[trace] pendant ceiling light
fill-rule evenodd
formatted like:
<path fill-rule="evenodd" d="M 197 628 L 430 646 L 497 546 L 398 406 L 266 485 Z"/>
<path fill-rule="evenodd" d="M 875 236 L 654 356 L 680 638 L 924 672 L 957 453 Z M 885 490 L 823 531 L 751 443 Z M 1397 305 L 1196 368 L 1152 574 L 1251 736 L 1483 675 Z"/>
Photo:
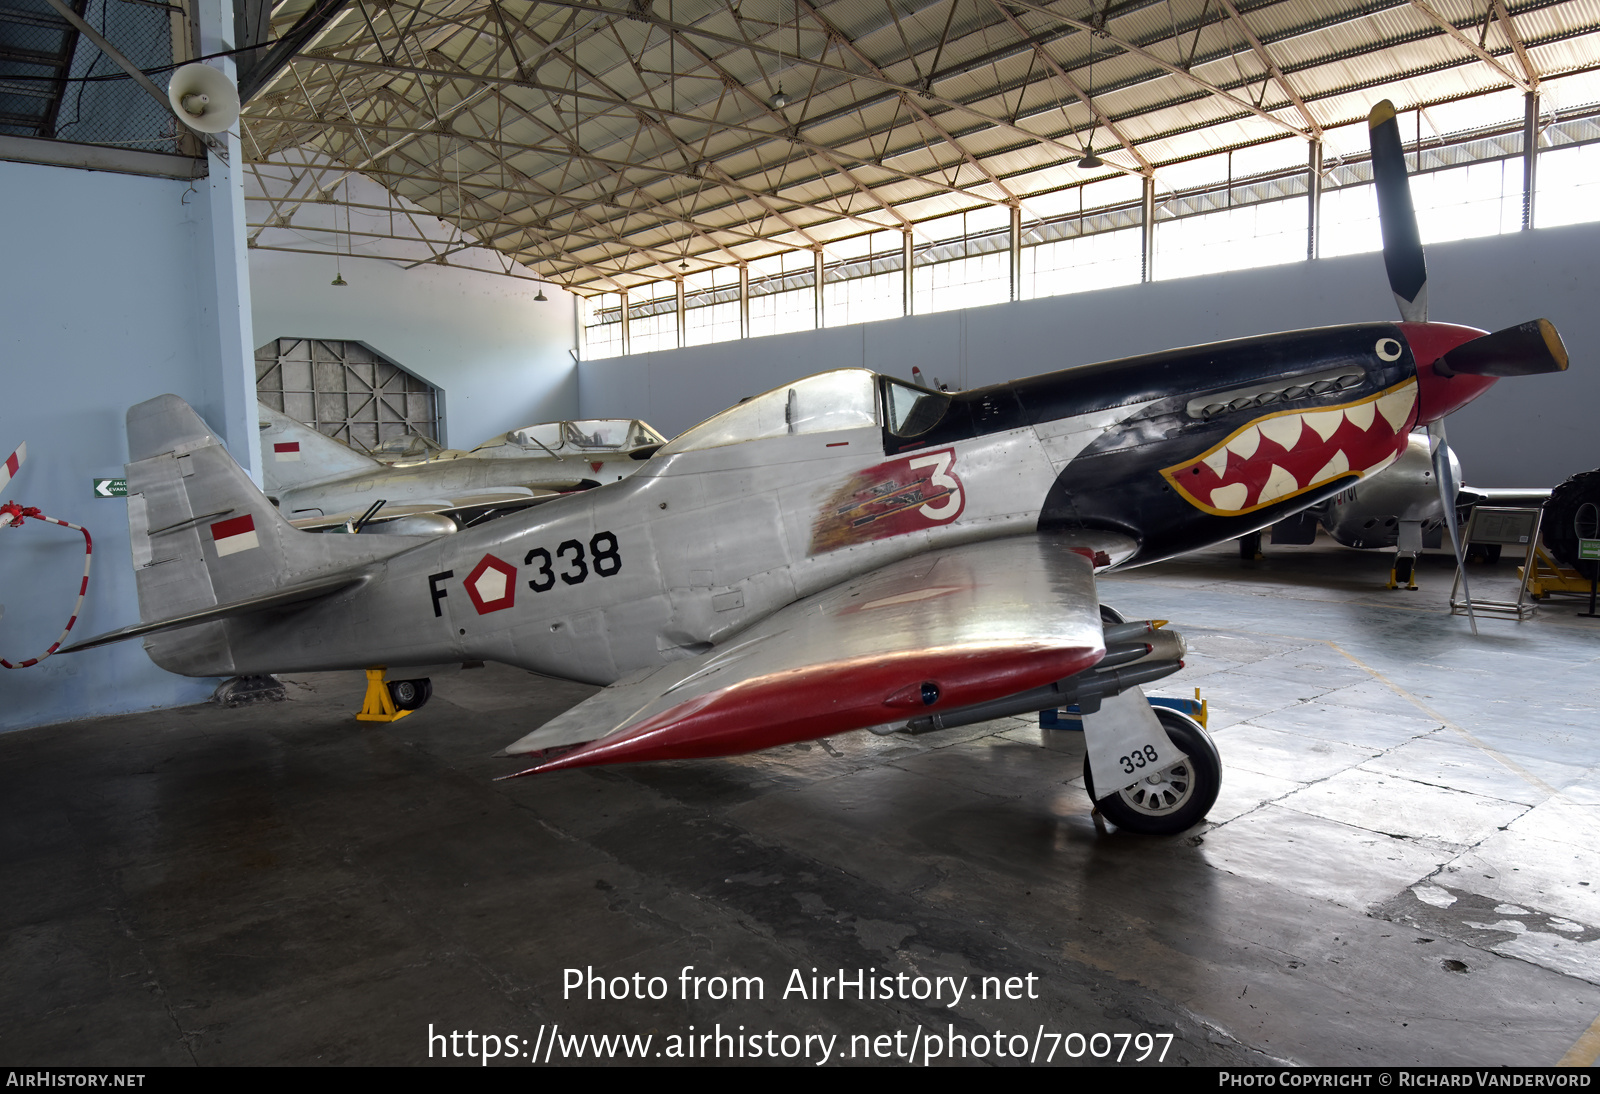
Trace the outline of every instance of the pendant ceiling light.
<path fill-rule="evenodd" d="M 1093 78 L 1094 54 L 1093 40 L 1091 35 L 1090 46 L 1088 91 L 1087 98 L 1092 114 L 1092 124 L 1084 156 L 1075 164 L 1079 169 L 1088 170 L 1096 169 L 1104 166 L 1104 162 L 1093 151 L 1093 138 L 1099 115 L 1094 114 L 1093 96 L 1094 84 Z"/>

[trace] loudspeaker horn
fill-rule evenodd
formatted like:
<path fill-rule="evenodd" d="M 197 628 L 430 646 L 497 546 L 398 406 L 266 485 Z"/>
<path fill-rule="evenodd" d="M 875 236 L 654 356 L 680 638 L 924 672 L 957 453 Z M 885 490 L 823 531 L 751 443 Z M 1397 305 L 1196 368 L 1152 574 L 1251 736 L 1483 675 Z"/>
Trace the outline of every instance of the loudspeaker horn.
<path fill-rule="evenodd" d="M 239 117 L 241 106 L 237 90 L 227 76 L 217 69 L 202 63 L 190 63 L 174 71 L 169 86 L 168 99 L 176 116 L 189 127 L 202 133 L 218 133 L 228 129 Z"/>

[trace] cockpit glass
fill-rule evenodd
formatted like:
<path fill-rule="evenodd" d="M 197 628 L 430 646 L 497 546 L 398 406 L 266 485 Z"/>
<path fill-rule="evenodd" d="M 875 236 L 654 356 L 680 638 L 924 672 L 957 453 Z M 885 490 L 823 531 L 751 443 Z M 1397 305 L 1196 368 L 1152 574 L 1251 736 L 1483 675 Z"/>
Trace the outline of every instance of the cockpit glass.
<path fill-rule="evenodd" d="M 928 391 L 885 377 L 884 382 L 886 419 L 889 432 L 898 437 L 914 437 L 926 432 L 942 419 L 951 401 L 949 394 Z"/>
<path fill-rule="evenodd" d="M 552 422 L 532 425 L 513 431 L 507 435 L 507 439 L 512 443 L 525 448 L 554 450 L 563 446 L 562 423 Z"/>
<path fill-rule="evenodd" d="M 619 450 L 627 443 L 631 422 L 627 420 L 585 420 L 565 423 L 568 442 L 579 448 L 593 450 Z"/>
<path fill-rule="evenodd" d="M 728 409 L 684 433 L 661 450 L 667 454 L 722 446 L 761 438 L 793 434 L 809 434 L 876 426 L 878 421 L 874 388 L 875 373 L 864 369 L 842 369 L 812 376 L 767 392 Z"/>

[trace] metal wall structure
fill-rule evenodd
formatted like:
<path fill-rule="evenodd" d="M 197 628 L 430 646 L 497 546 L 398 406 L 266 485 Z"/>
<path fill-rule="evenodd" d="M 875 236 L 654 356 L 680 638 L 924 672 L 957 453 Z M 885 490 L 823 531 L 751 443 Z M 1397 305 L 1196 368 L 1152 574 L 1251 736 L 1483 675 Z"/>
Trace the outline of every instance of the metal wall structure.
<path fill-rule="evenodd" d="M 1361 154 L 1312 159 L 1308 166 L 1237 176 L 1229 166 L 1228 177 L 1205 185 L 1171 190 L 1153 202 L 1153 225 L 1157 232 L 1163 224 L 1235 209 L 1291 200 L 1319 201 L 1322 196 L 1348 187 L 1371 186 L 1370 157 Z M 1442 139 L 1435 136 L 1405 142 L 1412 174 L 1420 175 L 1472 164 L 1518 159 L 1533 163 L 1540 150 L 1600 142 L 1600 108 L 1587 107 L 1545 120 L 1538 128 L 1538 144 L 1529 156 L 1522 123 L 1499 125 Z M 1011 251 L 1011 264 L 1019 264 L 1022 251 L 1046 243 L 1141 227 L 1144 220 L 1140 199 L 1081 209 L 1077 214 L 1047 216 L 1022 225 L 1019 234 L 1003 227 L 913 245 L 913 272 L 979 255 Z M 865 257 L 825 263 L 824 278 L 830 283 L 866 278 L 905 269 L 898 253 L 875 253 Z M 807 270 L 748 281 L 742 304 L 762 294 L 810 287 L 814 274 Z M 604 347 L 598 357 L 616 349 L 618 340 L 603 329 L 620 321 L 620 308 L 592 307 L 585 335 Z M 738 289 L 720 287 L 680 294 L 682 308 L 689 310 L 741 299 Z M 1532 227 L 1534 169 L 1523 171 L 1523 228 Z M 630 320 L 675 306 L 669 296 L 661 301 L 629 308 Z M 1313 213 L 1306 218 L 1306 254 L 1314 252 L 1321 219 Z M 1153 255 L 1145 255 L 1143 281 L 1154 280 Z M 914 314 L 909 278 L 902 315 Z M 1418 112 L 1412 111 L 1407 129 L 1415 126 Z M 1061 191 L 1082 190 L 1081 183 Z"/>
<path fill-rule="evenodd" d="M 359 342 L 301 338 L 279 338 L 256 351 L 257 394 L 262 403 L 364 453 L 390 439 L 412 432 L 443 443 L 439 390 Z"/>

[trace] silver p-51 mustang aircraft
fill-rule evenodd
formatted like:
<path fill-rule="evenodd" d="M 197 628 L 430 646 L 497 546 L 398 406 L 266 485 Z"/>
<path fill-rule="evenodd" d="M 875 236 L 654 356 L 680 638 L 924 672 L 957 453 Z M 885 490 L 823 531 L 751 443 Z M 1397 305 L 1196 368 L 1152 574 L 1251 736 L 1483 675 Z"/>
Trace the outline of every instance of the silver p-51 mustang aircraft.
<path fill-rule="evenodd" d="M 486 659 L 607 686 L 507 749 L 545 772 L 589 764 L 725 755 L 887 724 L 917 732 L 1076 702 L 1084 712 L 1090 794 L 1119 826 L 1176 832 L 1200 820 L 1215 799 L 1221 774 L 1216 750 L 1196 723 L 1149 707 L 1138 686 L 1181 668 L 1183 639 L 1153 623 L 1122 623 L 1099 607 L 1096 571 L 1153 561 L 1260 529 L 1391 464 L 1417 423 L 1432 424 L 1484 391 L 1496 377 L 1564 368 L 1559 341 L 1544 321 L 1496 333 L 1425 321 L 1417 309 L 1426 292 L 1393 111 L 1384 104 L 1372 119 L 1390 279 L 1408 319 L 1276 334 L 1068 369 L 961 393 L 937 392 L 855 368 L 828 372 L 776 388 L 680 434 L 630 477 L 444 538 L 321 536 L 296 532 L 254 488 L 202 421 L 174 395 L 129 410 L 128 500 L 143 623 L 76 646 L 141 635 L 154 662 L 179 674 L 212 676 L 381 667 L 413 679 L 444 663 Z"/>

